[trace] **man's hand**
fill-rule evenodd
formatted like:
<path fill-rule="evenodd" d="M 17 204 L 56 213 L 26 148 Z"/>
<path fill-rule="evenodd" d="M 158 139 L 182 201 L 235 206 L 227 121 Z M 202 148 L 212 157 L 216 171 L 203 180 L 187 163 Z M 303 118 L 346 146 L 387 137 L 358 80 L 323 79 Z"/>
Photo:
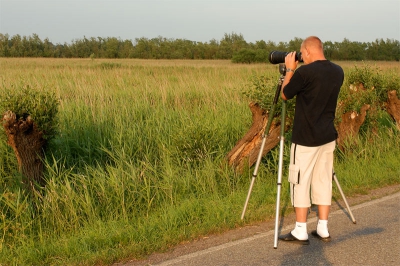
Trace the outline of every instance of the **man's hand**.
<path fill-rule="evenodd" d="M 298 61 L 296 61 L 296 52 L 289 52 L 285 58 L 285 63 L 286 69 L 290 69 L 294 71 L 297 67 L 298 63 Z"/>
<path fill-rule="evenodd" d="M 292 71 L 287 71 L 283 82 L 282 84 L 281 95 L 282 99 L 287 100 L 286 96 L 284 94 L 284 88 L 289 82 L 293 75 L 295 70 L 297 67 L 298 61 L 296 61 L 296 52 L 290 52 L 285 58 L 285 62 L 286 70 L 290 70 L 289 69 Z"/>

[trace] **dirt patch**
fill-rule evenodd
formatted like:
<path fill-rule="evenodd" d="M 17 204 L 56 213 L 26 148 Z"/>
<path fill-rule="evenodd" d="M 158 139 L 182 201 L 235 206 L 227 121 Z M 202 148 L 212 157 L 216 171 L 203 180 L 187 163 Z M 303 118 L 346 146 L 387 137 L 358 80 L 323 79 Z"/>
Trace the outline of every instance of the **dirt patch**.
<path fill-rule="evenodd" d="M 121 263 L 115 264 L 115 266 L 119 265 L 130 266 L 142 266 L 155 264 L 198 251 L 203 250 L 226 243 L 237 240 L 253 236 L 254 235 L 267 232 L 274 229 L 275 220 L 271 219 L 266 221 L 230 230 L 220 234 L 211 235 L 188 242 L 181 243 L 165 253 L 155 253 L 151 255 L 146 259 L 142 260 L 132 260 L 125 263 L 126 264 Z M 347 200 L 350 207 L 372 200 L 384 197 L 385 196 L 393 194 L 400 191 L 400 184 L 372 190 L 367 195 L 358 195 L 351 197 L 346 197 Z M 345 208 L 345 204 L 342 198 L 333 198 L 333 204 L 332 202 L 331 213 L 341 208 Z M 295 221 L 294 211 L 285 217 L 285 223 L 288 224 Z M 315 211 L 311 211 L 309 218 L 315 217 Z"/>

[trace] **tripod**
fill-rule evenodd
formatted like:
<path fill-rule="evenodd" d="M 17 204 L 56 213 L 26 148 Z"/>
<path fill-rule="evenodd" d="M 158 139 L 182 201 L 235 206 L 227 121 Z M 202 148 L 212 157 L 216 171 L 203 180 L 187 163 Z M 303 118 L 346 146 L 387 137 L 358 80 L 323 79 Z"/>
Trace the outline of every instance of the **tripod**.
<path fill-rule="evenodd" d="M 270 129 L 275 112 L 276 105 L 278 101 L 280 95 L 281 89 L 286 72 L 286 68 L 285 64 L 279 64 L 279 70 L 281 75 L 278 81 L 277 87 L 269 115 L 268 120 L 266 127 L 262 136 L 262 142 L 253 173 L 252 178 L 247 196 L 242 213 L 241 218 L 243 220 L 250 197 L 258 171 L 262 157 L 263 150 L 265 145 L 266 139 Z M 275 221 L 274 244 L 274 248 L 277 248 L 278 237 L 279 219 L 280 201 L 280 197 L 282 182 L 283 157 L 284 145 L 284 141 L 286 109 L 286 100 L 283 100 L 282 104 L 280 136 L 279 160 L 278 167 L 277 190 L 276 208 Z M 348 211 L 354 224 L 356 223 L 345 196 L 343 192 L 336 176 L 335 172 L 333 170 L 332 175 L 333 179 L 337 185 L 343 199 L 346 205 Z"/>

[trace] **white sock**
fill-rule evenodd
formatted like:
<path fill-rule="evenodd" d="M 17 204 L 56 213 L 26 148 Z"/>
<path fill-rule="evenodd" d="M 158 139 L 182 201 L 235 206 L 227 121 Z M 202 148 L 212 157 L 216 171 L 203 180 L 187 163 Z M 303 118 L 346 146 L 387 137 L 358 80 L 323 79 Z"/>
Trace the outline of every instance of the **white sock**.
<path fill-rule="evenodd" d="M 292 235 L 296 237 L 297 239 L 302 240 L 307 240 L 308 238 L 307 228 L 307 224 L 305 223 L 296 222 L 295 229 L 291 231 Z"/>
<path fill-rule="evenodd" d="M 325 237 L 329 237 L 328 226 L 327 228 L 328 220 L 319 220 L 318 223 L 317 227 L 317 231 L 318 235 L 325 238 Z"/>

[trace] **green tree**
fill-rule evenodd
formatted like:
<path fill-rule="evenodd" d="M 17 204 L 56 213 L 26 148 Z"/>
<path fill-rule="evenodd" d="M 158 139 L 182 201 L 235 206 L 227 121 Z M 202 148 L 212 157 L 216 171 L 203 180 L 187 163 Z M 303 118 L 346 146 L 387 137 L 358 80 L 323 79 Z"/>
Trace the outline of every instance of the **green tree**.
<path fill-rule="evenodd" d="M 345 38 L 341 44 L 340 43 L 339 48 L 340 54 L 338 59 L 343 60 L 365 60 L 366 58 L 366 49 L 367 47 L 365 43 L 357 42 L 352 42 L 349 40 Z"/>
<path fill-rule="evenodd" d="M 0 32 L 0 57 L 6 57 L 10 56 L 9 42 L 10 42 L 8 34 L 1 34 Z"/>
<path fill-rule="evenodd" d="M 119 45 L 120 41 L 116 38 L 107 38 L 104 45 L 105 47 L 105 56 L 108 58 L 118 58 L 119 52 Z"/>
<path fill-rule="evenodd" d="M 46 38 L 43 43 L 43 57 L 54 57 L 54 50 L 55 52 L 54 45 L 48 40 L 50 39 Z"/>
<path fill-rule="evenodd" d="M 400 45 L 399 41 L 395 40 L 392 40 L 388 39 L 385 41 L 382 39 L 377 39 L 373 42 L 367 44 L 367 55 L 368 59 L 373 60 L 394 60 L 399 61 L 400 59 Z"/>
<path fill-rule="evenodd" d="M 225 33 L 224 38 L 222 38 L 218 52 L 218 58 L 221 59 L 231 59 L 233 55 L 233 53 L 237 52 L 242 49 L 247 47 L 248 46 L 245 40 L 244 39 L 243 35 L 234 33 L 230 34 Z"/>
<path fill-rule="evenodd" d="M 148 39 L 143 37 L 141 38 L 136 38 L 135 41 L 135 47 L 133 55 L 134 58 L 153 59 L 153 47 L 152 42 Z"/>
<path fill-rule="evenodd" d="M 132 58 L 155 59 L 231 59 L 239 53 L 243 54 L 243 49 L 256 53 L 255 60 L 262 63 L 264 56 L 274 50 L 283 51 L 299 51 L 302 42 L 301 38 L 296 37 L 288 42 L 281 42 L 277 44 L 271 41 L 260 40 L 255 43 L 247 43 L 242 35 L 234 33 L 229 34 L 225 33 L 220 42 L 214 39 L 204 43 L 183 39 L 173 39 L 160 36 L 151 39 L 145 38 L 136 38 L 134 42 L 113 37 L 104 38 L 94 37 L 73 40 L 71 44 L 53 44 L 47 37 L 43 42 L 36 33 L 31 36 L 24 36 L 16 35 L 11 37 L 6 34 L 0 34 L 0 57 L 34 57 L 87 58 L 91 57 L 104 58 Z M 342 42 L 325 41 L 324 46 L 325 55 L 329 60 L 400 60 L 400 45 L 398 40 L 388 39 L 378 39 L 371 43 L 355 42 L 345 38 Z"/>
<path fill-rule="evenodd" d="M 327 59 L 331 60 L 336 59 L 338 55 L 337 54 L 338 46 L 337 48 L 337 43 L 334 43 L 330 41 L 326 41 L 328 42 L 324 42 L 323 46 L 324 48 L 324 53 Z"/>
<path fill-rule="evenodd" d="M 254 50 L 248 49 L 242 49 L 234 54 L 231 61 L 234 63 L 249 63 L 247 64 L 254 63 L 256 60 L 256 53 Z"/>
<path fill-rule="evenodd" d="M 134 47 L 131 40 L 125 40 L 120 46 L 121 48 L 119 52 L 119 57 L 122 58 L 130 58 L 132 57 L 133 47 Z"/>
<path fill-rule="evenodd" d="M 294 40 L 290 40 L 287 46 L 288 51 L 300 51 L 300 48 L 303 41 L 303 39 L 297 37 L 296 36 Z"/>
<path fill-rule="evenodd" d="M 13 57 L 23 57 L 24 55 L 24 49 L 21 36 L 18 34 L 11 37 L 11 41 L 10 56 Z"/>
<path fill-rule="evenodd" d="M 254 49 L 262 49 L 267 50 L 268 47 L 266 42 L 263 40 L 259 40 L 261 41 L 256 41 L 255 46 L 254 44 Z"/>
<path fill-rule="evenodd" d="M 205 59 L 216 59 L 218 58 L 219 42 L 215 39 L 211 39 L 209 43 L 206 43 L 206 46 Z"/>

